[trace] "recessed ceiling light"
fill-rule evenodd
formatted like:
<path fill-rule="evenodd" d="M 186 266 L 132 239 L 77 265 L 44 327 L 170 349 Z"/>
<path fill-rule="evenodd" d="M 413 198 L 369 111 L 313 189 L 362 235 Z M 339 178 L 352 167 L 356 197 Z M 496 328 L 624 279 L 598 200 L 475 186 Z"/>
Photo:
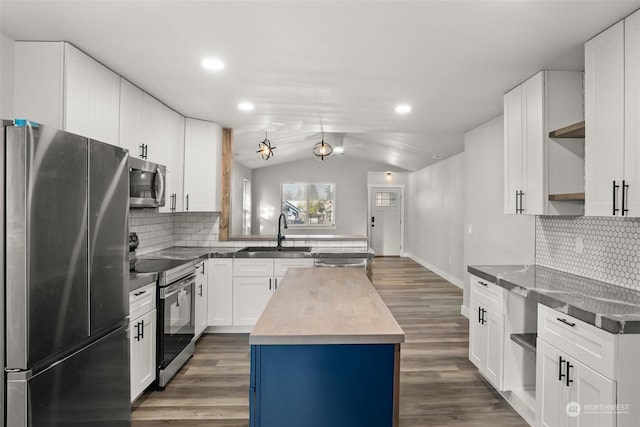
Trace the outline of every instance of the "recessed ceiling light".
<path fill-rule="evenodd" d="M 215 58 L 206 58 L 201 63 L 204 68 L 211 71 L 219 71 L 224 70 L 225 66 L 224 62 L 219 59 Z"/>
<path fill-rule="evenodd" d="M 432 159 L 438 160 L 442 159 L 442 156 L 438 155 L 435 155 L 431 157 L 434 158 Z"/>
<path fill-rule="evenodd" d="M 243 102 L 238 104 L 238 108 L 243 111 L 251 111 L 255 108 L 253 104 L 249 102 Z"/>
<path fill-rule="evenodd" d="M 406 114 L 410 112 L 411 110 L 411 106 L 404 104 L 402 104 L 395 107 L 395 112 L 399 114 Z"/>

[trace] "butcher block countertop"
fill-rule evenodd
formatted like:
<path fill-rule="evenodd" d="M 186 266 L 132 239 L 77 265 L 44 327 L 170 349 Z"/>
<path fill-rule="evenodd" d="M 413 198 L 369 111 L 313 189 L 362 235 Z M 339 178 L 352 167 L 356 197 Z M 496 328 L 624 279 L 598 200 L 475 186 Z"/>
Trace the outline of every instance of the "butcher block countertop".
<path fill-rule="evenodd" d="M 250 345 L 322 344 L 398 344 L 404 342 L 405 334 L 361 268 L 290 268 L 267 305 L 250 335 Z"/>

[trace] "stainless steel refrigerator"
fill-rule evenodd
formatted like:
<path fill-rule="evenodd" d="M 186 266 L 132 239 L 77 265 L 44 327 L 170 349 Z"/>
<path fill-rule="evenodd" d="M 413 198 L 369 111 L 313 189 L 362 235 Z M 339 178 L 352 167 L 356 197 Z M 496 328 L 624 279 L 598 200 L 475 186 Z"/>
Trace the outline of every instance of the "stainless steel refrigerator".
<path fill-rule="evenodd" d="M 3 121 L 1 136 L 2 202 L 4 254 L 0 254 L 4 274 L 2 346 L 3 382 L 4 423 L 8 427 L 130 426 L 130 390 L 128 320 L 128 153 L 123 149 L 44 126 L 11 126 Z"/>

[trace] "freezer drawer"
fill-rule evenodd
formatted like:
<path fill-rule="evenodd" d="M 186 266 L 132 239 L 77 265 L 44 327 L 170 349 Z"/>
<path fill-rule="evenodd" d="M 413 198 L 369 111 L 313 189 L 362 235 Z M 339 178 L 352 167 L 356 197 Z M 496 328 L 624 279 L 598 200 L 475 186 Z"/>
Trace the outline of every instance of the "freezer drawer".
<path fill-rule="evenodd" d="M 7 373 L 7 396 L 6 425 L 14 427 L 72 427 L 89 426 L 130 427 L 130 382 L 128 324 L 114 331 L 56 364 L 29 378 L 29 372 Z"/>

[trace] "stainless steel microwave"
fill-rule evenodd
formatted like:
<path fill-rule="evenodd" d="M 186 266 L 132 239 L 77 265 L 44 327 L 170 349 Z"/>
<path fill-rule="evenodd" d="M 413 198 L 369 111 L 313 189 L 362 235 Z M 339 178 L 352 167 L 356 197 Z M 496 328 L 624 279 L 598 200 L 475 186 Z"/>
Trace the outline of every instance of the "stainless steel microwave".
<path fill-rule="evenodd" d="M 161 165 L 137 158 L 131 157 L 129 159 L 129 206 L 132 208 L 161 207 L 165 205 L 165 188 L 166 167 Z"/>

